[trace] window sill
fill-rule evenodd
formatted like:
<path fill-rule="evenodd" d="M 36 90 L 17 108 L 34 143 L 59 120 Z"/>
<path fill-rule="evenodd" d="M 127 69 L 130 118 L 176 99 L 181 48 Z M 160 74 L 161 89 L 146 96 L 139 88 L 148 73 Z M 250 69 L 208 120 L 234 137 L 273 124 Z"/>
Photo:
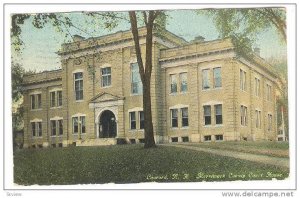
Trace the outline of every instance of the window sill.
<path fill-rule="evenodd" d="M 186 95 L 190 93 L 188 92 L 178 92 L 174 93 L 169 93 L 169 96 L 173 96 L 182 95 Z"/>
<path fill-rule="evenodd" d="M 133 132 L 131 133 L 136 132 L 144 132 L 144 129 L 129 129 L 129 132 Z"/>
<path fill-rule="evenodd" d="M 42 139 L 44 137 L 42 136 L 36 136 L 32 137 L 32 139 Z"/>
<path fill-rule="evenodd" d="M 61 106 L 57 106 L 53 107 L 50 107 L 50 109 L 61 109 L 63 107 Z"/>
<path fill-rule="evenodd" d="M 40 108 L 38 109 L 32 109 L 29 111 L 40 111 L 44 109 Z"/>
<path fill-rule="evenodd" d="M 138 94 L 135 94 L 131 93 L 130 96 L 142 96 L 143 94 L 142 93 L 140 94 L 136 93 Z"/>
<path fill-rule="evenodd" d="M 215 127 L 223 127 L 223 124 L 216 124 Z"/>
<path fill-rule="evenodd" d="M 76 104 L 77 102 L 80 103 L 85 101 L 83 100 L 75 100 Z"/>
<path fill-rule="evenodd" d="M 105 89 L 112 88 L 112 85 L 108 85 L 110 86 L 101 86 L 102 89 Z"/>

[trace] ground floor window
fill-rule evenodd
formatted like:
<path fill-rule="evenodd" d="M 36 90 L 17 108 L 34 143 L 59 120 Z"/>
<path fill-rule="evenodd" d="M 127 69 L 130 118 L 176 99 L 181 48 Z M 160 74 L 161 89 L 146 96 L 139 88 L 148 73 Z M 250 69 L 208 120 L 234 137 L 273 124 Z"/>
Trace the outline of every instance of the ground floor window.
<path fill-rule="evenodd" d="M 241 105 L 240 109 L 241 123 L 242 126 L 247 126 L 247 107 L 243 105 Z"/>
<path fill-rule="evenodd" d="M 74 134 L 77 134 L 79 131 L 80 129 L 80 133 L 86 133 L 86 123 L 85 116 L 80 116 L 76 117 L 72 117 L 72 121 L 73 131 Z"/>
<path fill-rule="evenodd" d="M 171 127 L 173 128 L 184 127 L 188 127 L 189 125 L 188 106 L 183 108 L 175 109 L 170 109 L 171 119 Z M 181 120 L 181 122 L 178 122 L 178 120 Z"/>
<path fill-rule="evenodd" d="M 31 127 L 32 137 L 41 137 L 42 135 L 42 122 L 40 121 L 38 122 L 31 122 Z"/>
<path fill-rule="evenodd" d="M 207 105 L 202 107 L 204 108 L 204 124 L 207 125 L 211 125 L 211 106 Z"/>
<path fill-rule="evenodd" d="M 272 129 L 272 115 L 270 114 L 268 114 L 268 131 L 271 131 Z"/>
<path fill-rule="evenodd" d="M 256 115 L 256 128 L 261 128 L 261 111 L 259 110 L 257 110 L 255 111 Z"/>
<path fill-rule="evenodd" d="M 130 120 L 130 129 L 136 129 L 136 117 L 135 112 L 129 112 Z"/>

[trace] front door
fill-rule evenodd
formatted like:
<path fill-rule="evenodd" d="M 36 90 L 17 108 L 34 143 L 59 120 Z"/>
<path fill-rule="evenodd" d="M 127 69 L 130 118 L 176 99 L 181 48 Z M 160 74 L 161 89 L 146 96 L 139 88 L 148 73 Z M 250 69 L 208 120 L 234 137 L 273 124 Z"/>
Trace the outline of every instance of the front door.
<path fill-rule="evenodd" d="M 100 117 L 99 134 L 100 139 L 101 138 L 112 138 L 116 137 L 116 133 L 117 129 L 116 124 L 116 119 L 114 113 L 109 110 L 105 110 L 104 113 L 103 111 Z"/>

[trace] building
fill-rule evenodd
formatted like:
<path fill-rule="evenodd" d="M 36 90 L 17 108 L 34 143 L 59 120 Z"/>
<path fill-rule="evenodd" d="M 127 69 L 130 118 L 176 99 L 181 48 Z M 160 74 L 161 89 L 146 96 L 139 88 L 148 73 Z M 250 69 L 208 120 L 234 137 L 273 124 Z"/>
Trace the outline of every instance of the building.
<path fill-rule="evenodd" d="M 256 55 L 249 61 L 246 57 L 237 56 L 232 40 L 228 38 L 206 42 L 202 36 L 188 43 L 183 39 L 166 30 L 158 32 L 155 29 L 153 41 L 153 69 L 151 78 L 151 95 L 153 120 L 155 139 L 157 143 L 176 142 L 232 141 L 249 140 L 276 140 L 276 120 L 275 81 L 276 77 L 271 67 L 263 59 Z M 58 53 L 61 58 L 61 70 L 47 71 L 36 74 L 24 76 L 24 147 L 64 147 L 70 145 L 84 146 L 117 144 L 119 142 L 139 143 L 144 141 L 144 117 L 142 101 L 142 85 L 140 80 L 132 36 L 130 30 L 100 37 L 85 39 L 79 36 L 74 36 L 74 42 L 62 45 L 62 49 Z M 142 54 L 145 55 L 145 42 L 146 28 L 139 29 Z"/>

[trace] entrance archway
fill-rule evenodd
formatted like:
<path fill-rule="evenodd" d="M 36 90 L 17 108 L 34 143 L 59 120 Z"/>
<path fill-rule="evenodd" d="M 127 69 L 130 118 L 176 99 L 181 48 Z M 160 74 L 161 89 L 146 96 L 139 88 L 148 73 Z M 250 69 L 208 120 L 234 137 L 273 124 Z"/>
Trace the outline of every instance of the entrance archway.
<path fill-rule="evenodd" d="M 102 112 L 100 117 L 99 120 L 99 127 L 98 131 L 99 135 L 99 138 L 112 138 L 116 137 L 117 129 L 116 120 L 115 116 L 113 112 L 109 110 L 106 110 Z"/>

